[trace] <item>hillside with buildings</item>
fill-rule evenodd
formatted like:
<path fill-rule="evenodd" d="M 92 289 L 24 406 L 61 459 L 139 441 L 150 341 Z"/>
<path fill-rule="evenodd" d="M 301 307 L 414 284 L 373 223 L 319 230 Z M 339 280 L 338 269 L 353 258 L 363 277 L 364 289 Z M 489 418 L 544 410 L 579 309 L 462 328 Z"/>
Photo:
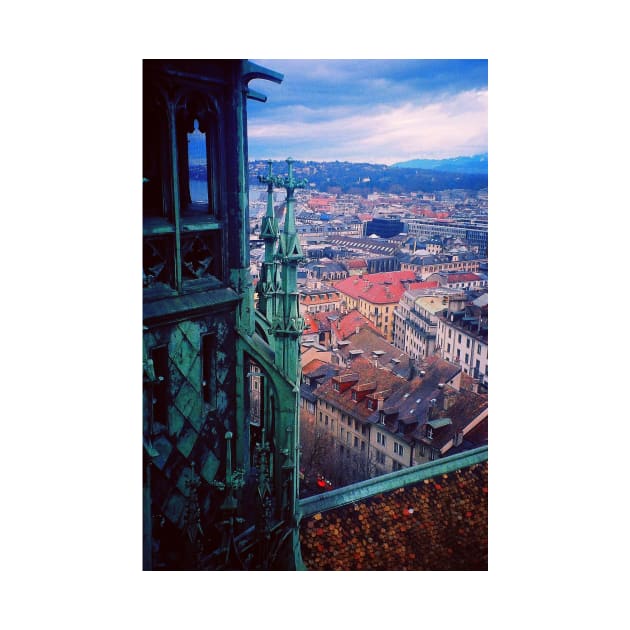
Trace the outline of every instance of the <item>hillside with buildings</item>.
<path fill-rule="evenodd" d="M 338 193 L 350 193 L 364 196 L 375 192 L 408 193 L 419 190 L 430 192 L 460 188 L 479 190 L 487 187 L 488 181 L 487 172 L 480 172 L 478 168 L 469 173 L 465 167 L 442 171 L 432 168 L 404 168 L 376 164 L 343 162 L 317 162 L 295 160 L 295 171 L 297 176 L 307 178 L 311 187 L 323 192 Z M 258 184 L 257 176 L 267 171 L 267 161 L 258 160 L 249 163 L 249 179 L 250 185 Z M 274 172 L 282 173 L 286 167 L 281 161 L 273 161 Z"/>

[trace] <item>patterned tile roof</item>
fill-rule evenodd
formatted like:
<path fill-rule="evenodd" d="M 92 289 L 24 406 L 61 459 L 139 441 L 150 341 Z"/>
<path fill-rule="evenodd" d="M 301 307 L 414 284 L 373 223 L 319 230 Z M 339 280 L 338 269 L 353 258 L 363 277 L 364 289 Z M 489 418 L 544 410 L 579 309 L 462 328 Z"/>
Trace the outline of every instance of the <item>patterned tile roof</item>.
<path fill-rule="evenodd" d="M 487 570 L 488 556 L 487 518 L 488 514 L 488 476 L 487 447 L 471 451 L 322 494 L 300 502 L 303 515 L 300 524 L 301 551 L 304 564 L 308 570 Z"/>

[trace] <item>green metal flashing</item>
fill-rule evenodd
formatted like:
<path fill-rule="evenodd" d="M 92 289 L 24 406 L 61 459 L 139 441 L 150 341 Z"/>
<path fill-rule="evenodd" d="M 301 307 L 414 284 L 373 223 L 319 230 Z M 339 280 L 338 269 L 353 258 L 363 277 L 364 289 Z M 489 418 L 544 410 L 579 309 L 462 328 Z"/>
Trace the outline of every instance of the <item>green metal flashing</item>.
<path fill-rule="evenodd" d="M 436 476 L 465 468 L 488 460 L 488 446 L 482 447 L 388 474 L 298 501 L 297 510 L 299 519 L 314 514 L 343 506 L 353 502 L 363 500 L 369 497 L 423 481 Z"/>
<path fill-rule="evenodd" d="M 452 424 L 452 420 L 449 418 L 439 418 L 437 419 L 430 420 L 426 423 L 430 426 L 435 429 L 450 425 Z"/>
<path fill-rule="evenodd" d="M 221 311 L 233 311 L 239 297 L 232 289 L 222 288 L 209 291 L 187 294 L 179 296 L 166 298 L 152 302 L 145 303 L 143 309 L 143 323 L 148 324 L 154 324 L 163 321 L 179 321 L 188 319 L 197 315 L 204 311 L 211 310 L 216 312 Z"/>

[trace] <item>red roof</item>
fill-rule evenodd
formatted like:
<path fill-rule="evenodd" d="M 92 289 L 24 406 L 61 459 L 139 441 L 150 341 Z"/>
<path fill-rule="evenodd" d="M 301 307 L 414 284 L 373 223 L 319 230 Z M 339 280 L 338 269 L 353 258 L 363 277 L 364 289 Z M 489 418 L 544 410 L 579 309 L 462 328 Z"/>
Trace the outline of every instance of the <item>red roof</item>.
<path fill-rule="evenodd" d="M 312 197 L 308 202 L 308 207 L 328 207 L 333 200 L 332 198 L 322 198 Z"/>
<path fill-rule="evenodd" d="M 360 328 L 366 327 L 371 329 L 382 336 L 381 332 L 375 325 L 354 309 L 341 319 L 340 319 L 335 327 L 337 338 L 340 340 L 344 340 L 351 335 L 356 332 L 357 327 Z"/>
<path fill-rule="evenodd" d="M 481 280 L 482 278 L 477 274 L 469 272 L 465 272 L 461 273 L 452 273 L 447 275 L 447 283 L 460 282 L 466 282 L 470 281 Z"/>
<path fill-rule="evenodd" d="M 326 365 L 326 362 L 319 359 L 313 359 L 305 365 L 302 369 L 302 374 L 307 375 L 325 365 Z"/>
<path fill-rule="evenodd" d="M 398 303 L 406 288 L 402 281 L 415 281 L 416 277 L 414 271 L 399 271 L 370 274 L 364 274 L 360 277 L 354 276 L 335 282 L 335 287 L 341 292 L 355 299 L 363 299 L 374 304 L 383 304 Z"/>
<path fill-rule="evenodd" d="M 439 286 L 439 281 L 424 281 L 422 282 L 416 282 L 409 284 L 408 290 L 430 288 L 435 288 Z"/>
<path fill-rule="evenodd" d="M 367 268 L 367 262 L 363 259 L 354 259 L 345 263 L 348 269 Z"/>
<path fill-rule="evenodd" d="M 305 328 L 303 332 L 305 334 L 310 334 L 318 332 L 318 323 L 309 313 L 305 312 L 303 316 L 305 323 Z"/>

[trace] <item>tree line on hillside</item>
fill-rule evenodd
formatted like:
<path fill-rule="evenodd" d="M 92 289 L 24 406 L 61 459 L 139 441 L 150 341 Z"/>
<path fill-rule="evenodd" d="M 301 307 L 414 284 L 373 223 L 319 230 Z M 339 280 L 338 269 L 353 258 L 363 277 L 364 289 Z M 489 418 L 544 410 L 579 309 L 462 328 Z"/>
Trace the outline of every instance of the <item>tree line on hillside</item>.
<path fill-rule="evenodd" d="M 310 184 L 314 184 L 317 190 L 323 192 L 356 194 L 366 196 L 372 193 L 379 192 L 400 194 L 419 191 L 430 192 L 452 189 L 480 190 L 488 187 L 488 178 L 486 174 L 444 172 L 440 171 L 391 167 L 364 163 L 295 161 L 294 166 L 294 173 L 297 178 L 307 178 Z M 258 175 L 264 175 L 267 171 L 267 161 L 258 160 L 249 163 L 249 185 L 258 185 Z M 287 166 L 285 161 L 274 161 L 273 168 L 275 174 L 286 174 Z"/>

